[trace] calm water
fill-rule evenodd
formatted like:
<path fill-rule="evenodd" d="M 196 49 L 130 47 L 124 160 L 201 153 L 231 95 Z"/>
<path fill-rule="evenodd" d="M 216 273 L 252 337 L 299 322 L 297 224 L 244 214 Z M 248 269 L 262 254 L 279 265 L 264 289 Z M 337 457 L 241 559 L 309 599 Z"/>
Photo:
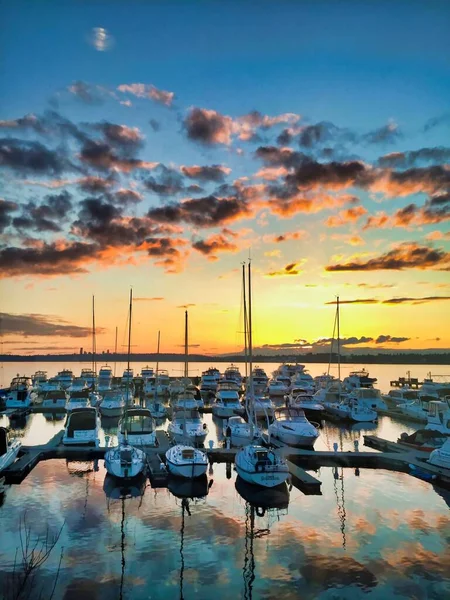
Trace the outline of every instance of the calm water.
<path fill-rule="evenodd" d="M 322 468 L 316 475 L 322 482 L 322 496 L 306 496 L 292 487 L 288 507 L 255 511 L 246 489 L 241 496 L 235 488 L 235 472 L 217 464 L 208 475 L 210 490 L 204 499 L 182 501 L 183 489 L 152 489 L 148 481 L 132 492 L 143 495 L 121 500 L 105 473 L 103 462 L 79 463 L 54 460 L 40 463 L 20 486 L 10 486 L 0 501 L 0 590 L 4 588 L 6 574 L 12 570 L 16 551 L 20 547 L 19 524 L 24 515 L 33 538 L 64 528 L 51 556 L 36 577 L 36 598 L 42 587 L 50 593 L 62 551 L 61 567 L 54 598 L 70 599 L 136 598 L 141 599 L 177 598 L 314 599 L 379 598 L 438 599 L 450 596 L 450 494 L 405 474 L 384 471 L 341 469 Z M 62 422 L 48 422 L 42 414 L 34 414 L 16 433 L 27 443 L 45 442 L 62 427 Z M 365 429 L 339 428 L 327 423 L 315 448 L 331 448 L 335 441 L 344 449 L 353 449 L 353 440 L 360 439 L 360 450 Z M 402 431 L 414 431 L 416 427 L 384 417 L 369 431 L 395 441 Z M 369 372 L 379 378 L 381 390 L 388 389 L 390 381 L 407 371 L 406 367 L 373 365 Z M 222 425 L 210 415 L 203 416 L 210 430 L 209 436 L 216 444 Z M 38 366 L 14 364 L 11 372 L 32 373 Z M 423 377 L 430 367 L 411 367 L 412 376 Z M 322 373 L 325 366 L 311 365 L 312 375 Z M 64 366 L 43 365 L 52 375 Z M 115 426 L 108 426 L 105 433 L 114 437 Z M 8 419 L 0 416 L 0 425 L 8 425 Z M 442 367 L 431 367 L 433 373 L 441 373 Z M 207 365 L 193 365 L 201 370 Z"/>

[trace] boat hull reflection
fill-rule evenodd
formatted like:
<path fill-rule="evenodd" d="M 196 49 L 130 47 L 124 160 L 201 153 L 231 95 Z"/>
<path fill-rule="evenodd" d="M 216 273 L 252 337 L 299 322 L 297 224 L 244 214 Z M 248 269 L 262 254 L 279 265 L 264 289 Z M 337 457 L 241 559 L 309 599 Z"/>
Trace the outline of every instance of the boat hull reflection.
<path fill-rule="evenodd" d="M 277 486 L 270 488 L 262 488 L 248 483 L 239 476 L 236 477 L 235 488 L 241 497 L 247 502 L 256 507 L 267 509 L 286 509 L 289 504 L 289 491 L 288 486 L 285 482 Z"/>
<path fill-rule="evenodd" d="M 202 498 L 208 496 L 209 486 L 206 474 L 196 479 L 185 479 L 174 477 L 170 477 L 168 481 L 168 489 L 173 495 L 181 499 L 192 498 Z"/>
<path fill-rule="evenodd" d="M 147 479 L 146 479 L 145 475 L 141 474 L 131 480 L 125 482 L 108 473 L 107 473 L 104 480 L 103 489 L 107 497 L 114 500 L 129 498 L 134 498 L 142 496 L 144 491 Z"/>

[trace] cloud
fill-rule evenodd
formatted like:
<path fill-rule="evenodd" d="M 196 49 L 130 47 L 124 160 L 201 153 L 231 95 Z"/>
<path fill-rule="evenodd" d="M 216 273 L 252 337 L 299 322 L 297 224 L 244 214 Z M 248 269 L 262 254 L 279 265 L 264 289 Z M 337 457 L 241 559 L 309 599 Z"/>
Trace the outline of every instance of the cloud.
<path fill-rule="evenodd" d="M 222 233 L 213 235 L 206 239 L 201 239 L 192 243 L 194 249 L 207 256 L 209 260 L 217 260 L 217 252 L 236 252 L 240 249 L 236 244 L 228 239 L 226 234 L 223 231 Z M 226 233 L 232 233 L 228 230 L 225 230 Z"/>
<path fill-rule="evenodd" d="M 92 334 L 90 327 L 82 327 L 70 324 L 65 320 L 51 315 L 33 314 L 23 314 L 1 313 L 2 321 L 2 329 L 4 335 L 19 334 L 26 337 L 31 336 L 52 336 L 76 338 L 84 338 Z M 96 328 L 99 333 L 106 331 L 102 328 Z"/>
<path fill-rule="evenodd" d="M 227 145 L 231 143 L 231 136 L 233 129 L 233 122 L 230 117 L 222 115 L 216 111 L 193 107 L 189 111 L 184 120 L 183 125 L 187 135 L 190 140 L 204 144 L 225 144 Z"/>
<path fill-rule="evenodd" d="M 380 302 L 376 299 L 372 298 L 361 298 L 363 299 L 343 300 L 339 300 L 339 304 L 372 304 Z M 325 303 L 325 305 L 336 305 L 338 301 L 330 301 Z"/>
<path fill-rule="evenodd" d="M 358 337 L 352 336 L 353 337 L 341 338 L 340 341 L 340 345 L 356 345 L 369 343 L 374 341 L 374 338 L 365 336 Z M 333 338 L 321 338 L 314 342 L 314 344 L 319 346 L 326 345 L 335 341 Z"/>
<path fill-rule="evenodd" d="M 300 230 L 293 232 L 286 232 L 282 234 L 270 236 L 271 241 L 278 243 L 295 240 L 303 240 L 310 236 L 306 230 Z"/>
<path fill-rule="evenodd" d="M 134 190 L 121 188 L 114 193 L 110 197 L 114 198 L 115 202 L 120 205 L 125 206 L 131 206 L 135 205 L 143 200 L 142 195 L 138 192 Z"/>
<path fill-rule="evenodd" d="M 389 343 L 401 343 L 407 341 L 408 341 L 412 338 L 404 337 L 398 337 L 387 335 L 380 335 L 376 338 L 375 342 L 376 344 Z"/>
<path fill-rule="evenodd" d="M 363 229 L 378 228 L 407 227 L 441 223 L 450 219 L 450 192 L 429 196 L 422 207 L 412 203 L 398 210 L 393 215 L 387 215 L 383 210 L 369 217 Z"/>
<path fill-rule="evenodd" d="M 159 89 L 153 85 L 141 83 L 134 83 L 130 84 L 122 84 L 117 87 L 117 90 L 122 93 L 128 93 L 140 98 L 147 98 L 168 107 L 172 105 L 175 96 L 174 92 L 167 91 Z"/>
<path fill-rule="evenodd" d="M 362 141 L 371 144 L 391 144 L 397 141 L 402 135 L 397 124 L 391 120 L 389 123 L 382 127 L 367 133 L 362 136 Z"/>
<path fill-rule="evenodd" d="M 225 176 L 230 174 L 231 169 L 222 165 L 200 166 L 194 165 L 192 166 L 181 166 L 180 169 L 183 174 L 188 178 L 203 181 L 224 182 Z"/>
<path fill-rule="evenodd" d="M 108 143 L 94 140 L 87 140 L 82 147 L 79 157 L 82 162 L 89 166 L 99 170 L 105 171 L 112 170 L 127 173 L 135 169 L 153 170 L 160 164 L 156 162 L 147 162 L 139 159 L 120 156 L 114 150 Z"/>
<path fill-rule="evenodd" d="M 437 301 L 445 301 L 450 300 L 450 296 L 429 296 L 427 297 L 399 297 L 387 299 L 382 301 L 383 304 L 389 304 L 393 305 L 404 304 L 406 303 L 415 305 L 420 304 Z"/>
<path fill-rule="evenodd" d="M 108 91 L 104 87 L 97 85 L 81 81 L 76 81 L 67 87 L 67 91 L 79 100 L 84 103 L 92 105 L 98 105 L 103 103 L 105 99 L 105 96 L 109 95 Z"/>
<path fill-rule="evenodd" d="M 151 127 L 154 132 L 158 132 L 160 129 L 161 127 L 160 122 L 153 118 L 149 120 L 149 123 Z"/>
<path fill-rule="evenodd" d="M 436 127 L 443 125 L 449 125 L 450 123 L 450 113 L 445 113 L 441 115 L 440 116 L 431 118 L 426 122 L 424 126 L 424 130 L 425 132 L 435 128 Z"/>
<path fill-rule="evenodd" d="M 311 148 L 337 137 L 337 136 L 344 131 L 329 122 L 319 122 L 319 123 L 307 126 L 303 128 L 299 136 L 298 141 L 299 145 L 307 148 Z"/>
<path fill-rule="evenodd" d="M 422 246 L 414 242 L 405 242 L 395 247 L 394 249 L 379 256 L 365 261 L 350 261 L 350 262 L 326 266 L 325 269 L 330 272 L 347 271 L 399 270 L 410 269 L 416 269 L 439 268 L 445 270 L 450 269 L 450 252 L 446 252 L 441 249 L 435 249 L 429 246 Z"/>
<path fill-rule="evenodd" d="M 98 51 L 103 52 L 111 49 L 114 43 L 114 39 L 110 33 L 106 29 L 102 27 L 96 27 L 91 30 L 88 39 L 90 44 Z"/>
<path fill-rule="evenodd" d="M 197 305 L 194 303 L 187 303 L 189 304 L 180 305 L 175 308 L 180 308 L 187 309 L 191 307 L 195 307 Z"/>
<path fill-rule="evenodd" d="M 116 183 L 116 181 L 113 177 L 103 178 L 96 176 L 87 176 L 78 180 L 78 185 L 81 190 L 86 192 L 93 193 L 99 193 L 107 191 L 108 189 Z"/>
<path fill-rule="evenodd" d="M 144 182 L 145 187 L 150 191 L 155 193 L 160 196 L 172 196 L 185 191 L 185 186 L 182 177 L 178 171 L 172 168 L 167 167 L 159 163 L 155 170 L 158 176 L 156 177 L 148 177 Z"/>
<path fill-rule="evenodd" d="M 133 301 L 140 302 L 147 302 L 162 301 L 166 299 L 163 297 L 135 297 L 134 296 Z"/>
<path fill-rule="evenodd" d="M 360 236 L 356 234 L 333 234 L 329 237 L 333 240 L 337 241 L 341 241 L 352 246 L 358 246 L 365 245 L 364 239 Z"/>
<path fill-rule="evenodd" d="M 11 213 L 12 213 L 18 210 L 18 206 L 16 203 L 2 199 L 0 197 L 0 234 L 11 224 L 12 220 Z"/>
<path fill-rule="evenodd" d="M 325 222 L 324 222 L 326 226 L 331 228 L 340 227 L 344 226 L 350 223 L 354 223 L 360 219 L 363 215 L 367 214 L 367 209 L 359 205 L 351 208 L 340 211 L 338 215 L 334 215 L 327 218 Z"/>
<path fill-rule="evenodd" d="M 381 156 L 378 160 L 378 164 L 382 167 L 388 167 L 401 169 L 410 168 L 425 163 L 429 164 L 440 163 L 444 163 L 450 161 L 450 148 L 442 147 L 436 147 L 432 148 L 423 148 L 415 151 L 395 152 Z"/>
<path fill-rule="evenodd" d="M 446 240 L 450 239 L 450 231 L 446 232 L 445 233 L 437 230 L 436 230 L 429 233 L 424 238 L 431 241 L 435 240 L 446 239 Z"/>
<path fill-rule="evenodd" d="M 48 148 L 36 141 L 27 141 L 14 138 L 2 138 L 0 141 L 0 167 L 7 167 L 21 174 L 26 174 L 31 173 L 51 176 L 58 175 L 66 170 L 74 170 L 74 168 L 61 153 Z"/>
<path fill-rule="evenodd" d="M 54 232 L 58 232 L 62 230 L 62 224 L 72 208 L 71 195 L 65 190 L 58 194 L 47 195 L 44 199 L 44 202 L 38 205 L 33 200 L 22 206 L 22 216 L 13 218 L 13 225 L 18 229 L 32 229 L 39 232 L 44 232 L 49 231 Z"/>
<path fill-rule="evenodd" d="M 299 260 L 301 261 L 288 264 L 282 269 L 277 271 L 273 271 L 266 274 L 266 276 L 270 277 L 291 276 L 299 275 L 303 273 L 301 267 L 306 263 L 306 259 Z"/>
<path fill-rule="evenodd" d="M 282 176 L 286 175 L 289 171 L 283 166 L 279 166 L 277 167 L 264 167 L 257 172 L 254 176 L 256 178 L 260 178 L 269 181 L 273 181 L 277 179 Z"/>
<path fill-rule="evenodd" d="M 123 152 L 134 152 L 142 147 L 144 139 L 143 135 L 137 127 L 129 127 L 125 125 L 120 125 L 105 121 L 90 126 L 102 132 L 106 142 L 110 144 L 113 147 Z"/>

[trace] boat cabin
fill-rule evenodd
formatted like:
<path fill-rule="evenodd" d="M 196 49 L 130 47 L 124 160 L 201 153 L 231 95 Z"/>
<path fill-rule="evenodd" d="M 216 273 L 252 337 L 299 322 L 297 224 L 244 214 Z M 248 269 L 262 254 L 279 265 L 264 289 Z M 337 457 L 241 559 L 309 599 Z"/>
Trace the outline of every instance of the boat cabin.
<path fill-rule="evenodd" d="M 68 418 L 66 432 L 67 437 L 70 438 L 76 437 L 76 431 L 88 431 L 95 430 L 97 426 L 97 414 L 94 408 L 85 408 L 75 408 L 70 414 Z"/>
<path fill-rule="evenodd" d="M 127 412 L 126 416 L 123 420 L 121 426 L 121 433 L 125 435 L 125 431 L 131 435 L 136 435 L 151 434 L 154 430 L 154 423 L 149 410 L 147 409 L 132 409 Z"/>
<path fill-rule="evenodd" d="M 275 420 L 280 421 L 306 421 L 305 414 L 303 410 L 296 408 L 288 407 L 286 408 L 280 408 L 275 411 Z"/>
<path fill-rule="evenodd" d="M 184 460 L 193 460 L 195 456 L 195 452 L 193 448 L 184 448 L 181 453 L 183 461 Z"/>
<path fill-rule="evenodd" d="M 0 457 L 6 454 L 8 450 L 9 440 L 9 433 L 8 429 L 4 427 L 0 427 Z"/>

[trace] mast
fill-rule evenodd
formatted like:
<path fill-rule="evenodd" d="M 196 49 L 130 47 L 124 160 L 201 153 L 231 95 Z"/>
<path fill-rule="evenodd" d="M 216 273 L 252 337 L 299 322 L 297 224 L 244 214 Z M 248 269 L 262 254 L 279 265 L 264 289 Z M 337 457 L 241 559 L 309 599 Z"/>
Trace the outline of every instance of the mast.
<path fill-rule="evenodd" d="M 248 312 L 248 350 L 249 372 L 250 394 L 252 402 L 254 401 L 253 394 L 253 378 L 252 371 L 253 373 L 252 354 L 252 306 L 251 283 L 251 263 L 249 260 L 248 267 L 248 301 L 249 305 Z"/>
<path fill-rule="evenodd" d="M 338 365 L 338 373 L 339 387 L 339 391 L 340 393 L 341 377 L 341 370 L 340 349 L 340 323 L 339 302 L 339 296 L 337 296 L 337 302 L 336 300 L 337 310 L 337 343 Z"/>
<path fill-rule="evenodd" d="M 186 309 L 185 314 L 185 359 L 184 372 L 185 386 L 186 386 L 188 375 L 188 312 Z"/>
<path fill-rule="evenodd" d="M 157 354 L 156 373 L 156 381 L 158 377 L 159 366 L 159 362 L 160 344 L 160 330 L 158 331 L 157 344 Z"/>
<path fill-rule="evenodd" d="M 243 307 L 244 329 L 244 344 L 245 366 L 245 376 L 247 382 L 248 372 L 248 363 L 247 365 L 248 357 L 247 334 L 247 316 L 246 293 L 245 269 L 245 262 L 242 265 L 243 290 Z"/>
<path fill-rule="evenodd" d="M 96 338 L 95 317 L 95 296 L 92 296 L 92 369 L 96 374 Z"/>
<path fill-rule="evenodd" d="M 118 332 L 118 328 L 116 325 L 115 332 L 115 348 L 114 353 L 115 357 L 114 366 L 114 378 L 116 375 L 116 368 L 117 354 L 117 350 Z"/>
<path fill-rule="evenodd" d="M 132 298 L 133 300 L 132 288 L 130 288 L 130 292 L 129 315 L 128 338 L 127 364 L 127 390 L 126 401 L 128 405 L 129 394 L 130 382 L 130 364 L 131 342 L 131 334 L 132 312 Z"/>

